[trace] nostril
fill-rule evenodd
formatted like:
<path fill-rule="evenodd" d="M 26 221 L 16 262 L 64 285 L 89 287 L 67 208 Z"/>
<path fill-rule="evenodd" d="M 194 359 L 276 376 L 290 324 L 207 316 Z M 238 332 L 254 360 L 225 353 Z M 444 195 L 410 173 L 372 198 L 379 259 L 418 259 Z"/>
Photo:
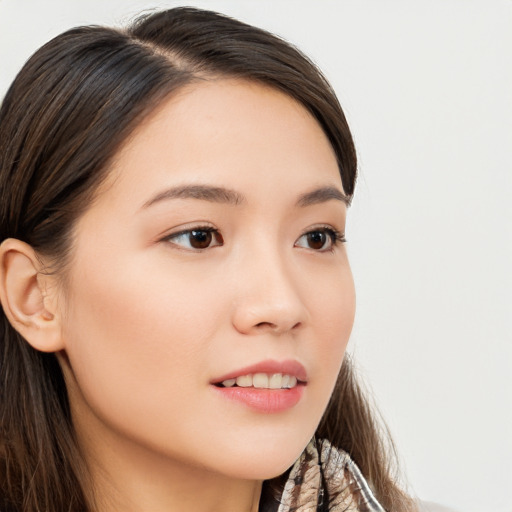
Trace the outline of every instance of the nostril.
<path fill-rule="evenodd" d="M 275 329 L 278 327 L 274 324 L 269 322 L 261 322 L 257 324 L 256 323 L 256 327 L 261 328 L 266 328 Z"/>
<path fill-rule="evenodd" d="M 263 329 L 270 329 L 268 330 L 276 331 L 281 330 L 278 325 L 270 322 L 260 322 L 255 325 L 256 328 Z M 298 322 L 292 326 L 290 330 L 293 330 L 298 328 L 303 324 L 300 322 Z"/>

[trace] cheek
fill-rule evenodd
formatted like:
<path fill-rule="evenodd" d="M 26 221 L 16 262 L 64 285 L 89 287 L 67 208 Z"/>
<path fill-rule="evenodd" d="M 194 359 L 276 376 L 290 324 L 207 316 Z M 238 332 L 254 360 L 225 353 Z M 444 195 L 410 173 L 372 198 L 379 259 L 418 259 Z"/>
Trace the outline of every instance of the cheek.
<path fill-rule="evenodd" d="M 355 310 L 355 290 L 351 272 L 347 265 L 337 279 L 329 281 L 330 285 L 326 285 L 323 290 L 316 290 L 319 295 L 316 308 L 316 341 L 315 348 L 317 365 L 315 371 L 321 383 L 322 402 L 326 405 L 336 381 L 342 362 L 354 322 Z"/>
<path fill-rule="evenodd" d="M 176 394 L 176 390 L 182 388 L 185 381 L 200 385 L 202 364 L 208 360 L 210 350 L 208 341 L 215 330 L 217 319 L 223 317 L 215 307 L 218 302 L 198 283 L 182 273 L 175 275 L 133 258 L 132 261 L 119 259 L 108 265 L 104 258 L 102 267 L 81 265 L 72 285 L 74 292 L 65 327 L 66 350 L 75 379 L 85 400 L 95 412 L 111 416 L 113 420 L 121 422 L 133 417 L 133 411 L 160 412 L 171 400 L 180 401 L 179 407 L 187 407 L 187 388 Z"/>
<path fill-rule="evenodd" d="M 339 282 L 338 286 L 334 288 L 330 294 L 326 294 L 323 301 L 324 307 L 323 306 L 322 320 L 323 330 L 322 339 L 328 340 L 323 347 L 322 354 L 323 358 L 329 360 L 330 357 L 334 365 L 338 360 L 340 365 L 353 326 L 355 314 L 355 291 L 351 274 L 348 270 Z"/>
<path fill-rule="evenodd" d="M 110 347 L 121 356 L 132 357 L 132 351 L 138 355 L 150 353 L 154 350 L 184 355 L 199 350 L 211 327 L 204 313 L 215 308 L 218 292 L 183 272 L 176 272 L 172 265 L 154 265 L 154 260 L 133 257 L 114 261 L 109 264 L 104 260 L 103 267 L 80 265 L 81 272 L 72 285 L 73 293 L 68 325 L 74 332 L 82 331 L 97 349 L 106 350 Z M 187 339 L 189 343 L 181 345 L 179 339 Z M 210 318 L 215 320 L 215 313 Z M 96 342 L 101 338 L 101 343 Z"/>

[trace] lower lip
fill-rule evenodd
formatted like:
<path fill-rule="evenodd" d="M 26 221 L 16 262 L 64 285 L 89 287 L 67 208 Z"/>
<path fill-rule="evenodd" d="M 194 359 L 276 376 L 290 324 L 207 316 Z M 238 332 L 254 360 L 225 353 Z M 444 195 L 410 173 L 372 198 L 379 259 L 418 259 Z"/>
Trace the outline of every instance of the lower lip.
<path fill-rule="evenodd" d="M 290 389 L 267 389 L 236 387 L 225 388 L 213 386 L 215 390 L 220 393 L 226 398 L 240 403 L 258 412 L 269 414 L 283 412 L 295 406 L 301 399 L 305 385 L 298 385 Z"/>

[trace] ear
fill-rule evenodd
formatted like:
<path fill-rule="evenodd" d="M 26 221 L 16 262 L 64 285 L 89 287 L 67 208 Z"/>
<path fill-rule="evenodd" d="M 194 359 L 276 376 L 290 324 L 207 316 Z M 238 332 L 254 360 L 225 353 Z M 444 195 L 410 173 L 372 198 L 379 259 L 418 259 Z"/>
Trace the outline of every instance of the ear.
<path fill-rule="evenodd" d="M 60 321 L 57 306 L 57 289 L 54 276 L 42 274 L 42 263 L 31 246 L 19 240 L 10 238 L 4 241 L 0 246 L 0 300 L 5 313 L 11 324 L 32 347 L 42 352 L 54 352 L 63 349 Z"/>

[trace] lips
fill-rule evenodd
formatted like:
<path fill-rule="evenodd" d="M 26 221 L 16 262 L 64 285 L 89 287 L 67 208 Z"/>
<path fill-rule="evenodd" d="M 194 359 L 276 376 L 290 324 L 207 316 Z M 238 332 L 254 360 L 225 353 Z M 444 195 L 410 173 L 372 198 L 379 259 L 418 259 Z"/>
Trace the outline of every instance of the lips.
<path fill-rule="evenodd" d="M 256 364 L 236 370 L 213 380 L 212 389 L 222 397 L 238 403 L 256 412 L 270 414 L 283 412 L 295 406 L 302 398 L 307 382 L 307 374 L 305 369 L 298 361 L 290 360 L 280 362 L 271 360 L 267 360 Z"/>
<path fill-rule="evenodd" d="M 291 378 L 295 378 L 299 383 L 305 384 L 307 381 L 307 373 L 303 365 L 295 360 L 276 361 L 274 360 L 266 360 L 253 365 L 242 368 L 228 373 L 218 378 L 215 378 L 211 383 L 218 386 L 222 385 L 223 382 L 245 377 L 249 376 L 253 376 L 260 374 L 264 374 L 270 379 L 274 375 L 280 374 Z M 250 386 L 241 386 L 245 388 Z M 260 386 L 264 387 L 268 386 Z"/>

